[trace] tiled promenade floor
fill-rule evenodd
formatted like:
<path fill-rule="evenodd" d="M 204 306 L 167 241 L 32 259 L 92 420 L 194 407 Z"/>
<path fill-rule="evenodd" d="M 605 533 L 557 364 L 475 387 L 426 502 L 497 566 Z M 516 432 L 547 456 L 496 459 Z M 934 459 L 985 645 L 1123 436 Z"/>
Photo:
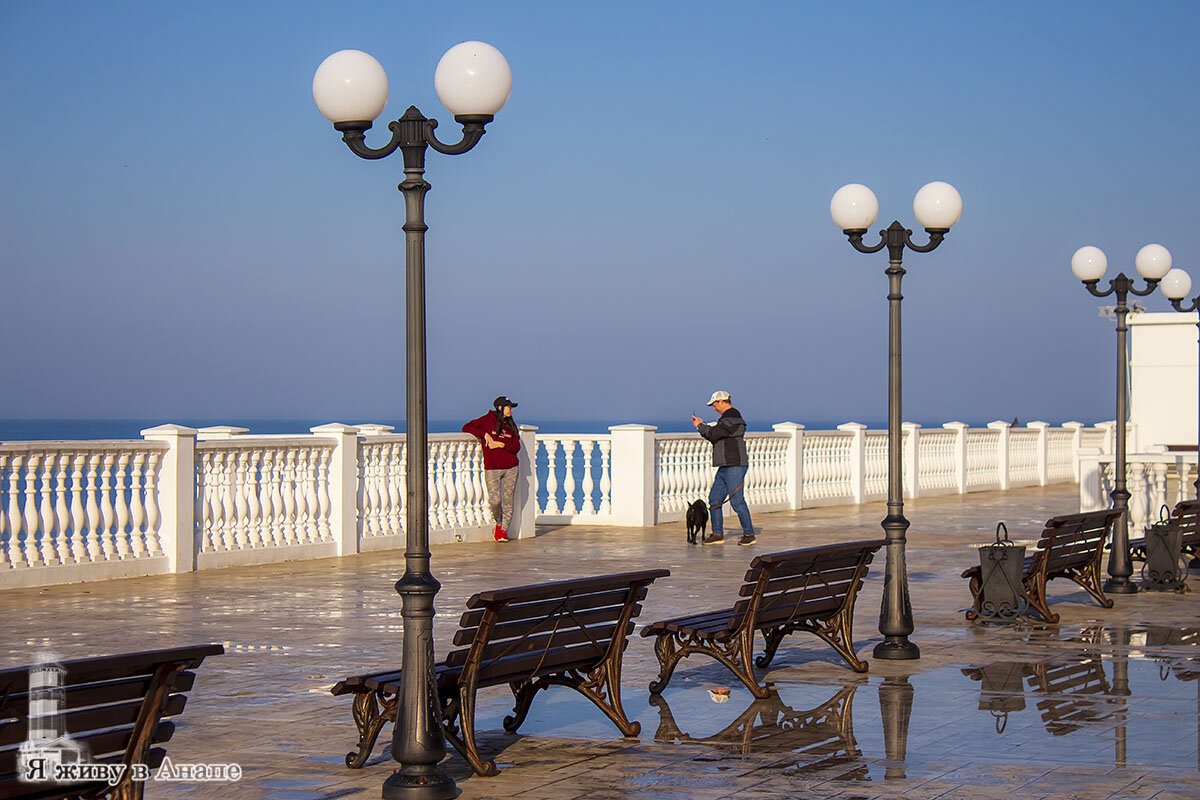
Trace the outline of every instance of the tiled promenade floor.
<path fill-rule="evenodd" d="M 1200 579 L 1191 578 L 1193 593 L 1118 596 L 1114 610 L 1099 608 L 1081 589 L 1061 580 L 1050 585 L 1060 625 L 986 626 L 966 624 L 962 612 L 970 599 L 960 571 L 978 560 L 967 544 L 987 539 L 1002 518 L 1015 538 L 1035 535 L 1041 520 L 1078 508 L 1075 485 L 922 499 L 905 504 L 912 523 L 908 559 L 920 661 L 872 663 L 868 675 L 855 675 L 814 637 L 799 634 L 784 642 L 769 674 L 778 697 L 758 704 L 739 686 L 723 705 L 710 702 L 708 688 L 736 684 L 724 671 L 698 657 L 683 662 L 661 704 L 650 705 L 645 685 L 657 673 L 651 642 L 634 635 L 625 658 L 625 708 L 644 726 L 640 739 L 623 739 L 584 698 L 563 688 L 540 695 L 520 735 L 504 734 L 499 726 L 510 696 L 502 687 L 481 692 L 480 745 L 503 769 L 497 778 L 476 778 L 453 751 L 443 766 L 459 783 L 463 798 L 875 798 L 1200 798 L 1200 660 Z M 392 767 L 385 750 L 390 725 L 366 768 L 351 772 L 342 761 L 356 739 L 347 698 L 332 698 L 327 687 L 346 674 L 398 665 L 401 622 L 393 584 L 402 572 L 402 555 L 394 553 L 0 593 L 0 667 L 28 664 L 41 649 L 65 658 L 206 642 L 225 642 L 227 654 L 205 662 L 168 752 L 177 762 L 240 762 L 246 773 L 241 783 L 219 786 L 147 784 L 148 798 L 375 798 Z M 668 566 L 673 574 L 652 587 L 642 621 L 728 604 L 752 554 L 879 535 L 883 503 L 762 515 L 757 547 L 688 547 L 681 523 L 642 529 L 565 528 L 506 545 L 468 544 L 434 547 L 433 569 L 442 583 L 435 634 L 442 653 L 467 597 L 478 590 L 653 566 Z M 867 659 L 875 642 L 883 563 L 882 553 L 857 603 L 856 646 Z"/>

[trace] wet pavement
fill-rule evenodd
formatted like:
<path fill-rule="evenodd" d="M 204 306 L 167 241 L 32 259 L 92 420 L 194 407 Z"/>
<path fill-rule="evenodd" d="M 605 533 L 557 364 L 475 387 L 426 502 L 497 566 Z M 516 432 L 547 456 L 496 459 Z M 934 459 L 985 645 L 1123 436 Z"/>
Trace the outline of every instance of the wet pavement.
<path fill-rule="evenodd" d="M 588 700 L 565 688 L 539 694 L 519 735 L 503 733 L 500 722 L 512 706 L 504 687 L 480 690 L 479 749 L 503 770 L 496 778 L 478 778 L 453 750 L 442 768 L 457 780 L 463 798 L 873 798 L 1198 798 L 1200 789 L 1200 575 L 1192 571 L 1190 594 L 1152 593 L 1114 597 L 1116 607 L 1104 610 L 1072 582 L 1054 581 L 1048 594 L 1061 623 L 970 624 L 963 618 L 971 600 L 960 571 L 979 562 L 970 544 L 990 539 L 997 520 L 1005 519 L 1014 538 L 1032 538 L 1046 518 L 1077 508 L 1077 486 L 1062 486 L 911 500 L 908 560 L 920 661 L 872 661 L 868 674 L 856 675 L 819 639 L 799 632 L 785 640 L 765 677 L 775 691 L 757 702 L 726 670 L 698 655 L 684 660 L 661 698 L 651 698 L 645 686 L 658 673 L 651 643 L 634 634 L 624 658 L 624 707 L 643 727 L 639 739 L 624 739 Z M 375 798 L 390 771 L 389 725 L 364 769 L 348 770 L 342 761 L 357 739 L 348 699 L 329 696 L 328 687 L 345 675 L 399 666 L 400 603 L 391 586 L 403 570 L 401 553 L 372 553 L 352 557 L 0 593 L 0 668 L 30 663 L 41 649 L 65 658 L 216 641 L 228 652 L 204 663 L 167 753 L 177 762 L 239 762 L 245 777 L 230 785 L 147 783 L 148 798 Z M 506 545 L 465 544 L 434 547 L 433 568 L 442 585 L 435 625 L 438 652 L 444 652 L 467 597 L 479 590 L 663 565 L 673 573 L 652 586 L 640 622 L 728 606 L 754 553 L 879 536 L 883 503 L 761 515 L 758 546 L 688 547 L 682 523 L 645 529 L 561 528 Z M 857 602 L 854 642 L 860 657 L 870 658 L 876 631 L 883 567 L 881 553 Z M 728 700 L 710 693 L 728 686 Z"/>

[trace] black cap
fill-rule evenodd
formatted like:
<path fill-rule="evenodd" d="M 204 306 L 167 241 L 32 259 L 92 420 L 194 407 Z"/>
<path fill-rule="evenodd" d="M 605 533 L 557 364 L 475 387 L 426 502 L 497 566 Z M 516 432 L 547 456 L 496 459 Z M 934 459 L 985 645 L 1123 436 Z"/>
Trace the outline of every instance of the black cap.
<path fill-rule="evenodd" d="M 519 405 L 506 396 L 498 396 L 493 403 L 495 409 L 499 410 L 506 406 L 515 408 Z"/>

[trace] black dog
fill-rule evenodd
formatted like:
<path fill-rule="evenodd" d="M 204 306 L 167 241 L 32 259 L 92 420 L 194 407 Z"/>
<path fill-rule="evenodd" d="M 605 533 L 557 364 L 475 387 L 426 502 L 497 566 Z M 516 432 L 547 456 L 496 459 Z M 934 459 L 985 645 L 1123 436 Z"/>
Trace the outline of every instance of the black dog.
<path fill-rule="evenodd" d="M 698 500 L 690 505 L 686 513 L 686 519 L 688 543 L 693 544 L 697 542 L 697 537 L 703 538 L 709 517 L 709 513 L 706 501 Z"/>

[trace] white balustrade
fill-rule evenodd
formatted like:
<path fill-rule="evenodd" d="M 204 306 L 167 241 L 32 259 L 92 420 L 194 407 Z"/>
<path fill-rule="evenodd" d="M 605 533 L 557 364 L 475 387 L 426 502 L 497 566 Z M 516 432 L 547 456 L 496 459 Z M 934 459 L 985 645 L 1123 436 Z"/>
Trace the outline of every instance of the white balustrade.
<path fill-rule="evenodd" d="M 1130 495 L 1128 506 L 1130 536 L 1141 536 L 1151 523 L 1158 521 L 1162 506 L 1173 507 L 1175 503 L 1194 498 L 1195 490 L 1192 483 L 1195 453 L 1137 454 L 1126 455 L 1126 488 Z M 1110 495 L 1115 485 L 1115 463 L 1111 453 L 1081 456 L 1080 512 L 1112 507 Z"/>
<path fill-rule="evenodd" d="M 611 435 L 580 435 L 536 434 L 537 458 L 535 468 L 539 486 L 537 510 L 537 520 L 549 524 L 565 524 L 589 522 L 593 524 L 610 524 L 612 514 Z"/>
<path fill-rule="evenodd" d="M 149 429 L 143 441 L 23 442 L 0 445 L 0 587 L 36 585 L 335 555 L 403 547 L 407 522 L 406 441 L 385 426 L 348 427 L 331 423 L 299 436 L 249 436 L 244 429 L 208 429 L 201 434 L 175 425 Z M 692 501 L 707 498 L 714 472 L 711 444 L 694 433 L 656 434 L 651 426 L 615 426 L 610 434 L 537 434 L 525 429 L 517 515 L 525 531 L 534 524 L 647 525 L 681 518 Z M 1079 452 L 1097 444 L 1111 452 L 1113 424 L 1086 428 L 1075 422 L 1056 429 L 1037 422 L 1019 430 L 994 422 L 985 431 L 950 422 L 943 430 L 906 426 L 903 441 L 906 491 L 910 494 L 981 490 L 1069 480 L 1081 474 L 1081 496 L 1088 503 L 1106 503 L 1112 463 L 1088 462 Z M 752 510 L 768 511 L 848 503 L 887 495 L 887 433 L 850 423 L 835 431 L 809 431 L 787 422 L 771 433 L 751 432 L 745 436 L 750 465 L 743 491 Z M 492 524 L 480 446 L 472 436 L 434 433 L 428 441 L 430 543 L 488 538 Z M 1130 460 L 1131 516 L 1139 526 L 1156 515 L 1158 506 L 1191 495 L 1194 456 L 1163 455 Z"/>
<path fill-rule="evenodd" d="M 134 441 L 27 442 L 0 444 L 0 586 L 79 580 L 89 576 L 100 578 L 152 574 L 165 570 L 159 532 L 158 471 L 165 446 L 138 440 Z M 33 574 L 38 571 L 54 570 L 57 576 Z"/>

